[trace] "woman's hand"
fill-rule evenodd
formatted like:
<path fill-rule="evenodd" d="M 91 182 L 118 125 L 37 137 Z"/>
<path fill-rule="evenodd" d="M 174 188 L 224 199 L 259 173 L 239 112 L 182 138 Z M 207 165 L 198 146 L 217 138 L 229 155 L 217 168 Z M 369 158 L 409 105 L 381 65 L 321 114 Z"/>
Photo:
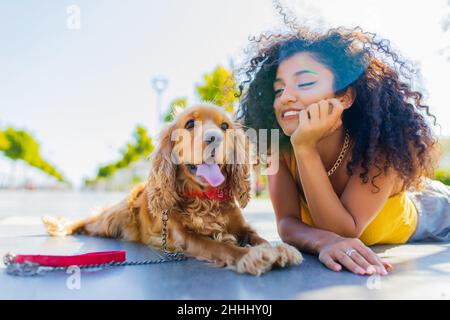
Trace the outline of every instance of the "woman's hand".
<path fill-rule="evenodd" d="M 342 270 L 342 266 L 352 272 L 361 275 L 371 275 L 375 274 L 384 275 L 388 275 L 387 271 L 393 268 L 390 264 L 381 260 L 371 249 L 366 246 L 358 238 L 345 238 L 337 236 L 320 248 L 319 259 L 325 266 L 332 270 L 337 272 Z"/>
<path fill-rule="evenodd" d="M 307 107 L 306 109 L 299 112 L 299 124 L 297 128 L 290 138 L 291 144 L 295 147 L 301 147 L 306 146 L 315 148 L 320 140 L 329 135 L 342 125 L 341 116 L 344 108 L 341 102 L 337 99 L 333 98 L 319 101 L 318 103 L 314 103 Z"/>

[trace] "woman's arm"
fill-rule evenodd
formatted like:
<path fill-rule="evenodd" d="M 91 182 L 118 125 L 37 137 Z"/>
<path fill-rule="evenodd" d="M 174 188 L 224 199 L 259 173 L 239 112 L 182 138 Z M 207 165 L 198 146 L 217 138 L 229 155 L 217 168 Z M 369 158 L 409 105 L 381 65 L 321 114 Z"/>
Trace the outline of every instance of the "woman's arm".
<path fill-rule="evenodd" d="M 367 226 L 381 209 L 391 193 L 394 184 L 394 180 L 391 174 L 387 176 L 380 176 L 376 179 L 380 189 L 378 193 L 372 193 L 372 183 L 363 184 L 360 180 L 359 174 L 355 174 L 351 177 L 341 197 L 336 194 L 328 177 L 317 148 L 318 142 L 342 126 L 342 113 L 344 109 L 342 102 L 337 99 L 327 99 L 311 105 L 299 112 L 299 125 L 291 137 L 291 143 L 295 152 L 300 179 L 314 225 L 320 228 L 337 233 L 342 236 L 358 238 Z M 370 177 L 374 176 L 373 172 L 369 172 Z"/>
<path fill-rule="evenodd" d="M 302 250 L 315 254 L 319 254 L 320 250 L 321 244 L 326 238 L 330 238 L 334 235 L 330 232 L 313 228 L 301 222 L 300 215 L 300 196 L 295 182 L 289 171 L 283 158 L 280 157 L 280 163 L 278 171 L 274 174 L 268 176 L 268 185 L 270 198 L 275 211 L 278 232 L 282 240 L 298 247 Z"/>
<path fill-rule="evenodd" d="M 340 271 L 342 266 L 355 273 L 360 274 L 372 273 L 366 271 L 372 266 L 380 274 L 384 274 L 386 267 L 392 267 L 377 257 L 375 253 L 364 245 L 359 239 L 342 237 L 332 232 L 311 227 L 302 222 L 300 216 L 300 197 L 295 180 L 291 175 L 285 161 L 280 156 L 280 162 L 278 170 L 275 174 L 268 176 L 270 198 L 275 211 L 278 232 L 282 240 L 303 250 L 319 256 L 319 260 L 329 268 L 335 271 Z M 354 248 L 358 251 L 358 255 L 352 255 L 356 260 L 350 259 L 344 252 L 350 248 Z"/>
<path fill-rule="evenodd" d="M 317 227 L 334 232 L 342 236 L 359 238 L 370 222 L 375 218 L 376 214 L 380 211 L 390 195 L 395 182 L 392 174 L 388 175 L 379 175 L 376 180 L 376 183 L 379 188 L 378 192 L 373 193 L 374 188 L 370 182 L 363 184 L 358 171 L 350 178 L 342 195 L 338 197 L 331 184 L 317 149 L 309 147 L 300 147 L 295 150 L 298 170 L 312 220 Z M 376 174 L 370 170 L 368 175 L 372 177 Z"/>

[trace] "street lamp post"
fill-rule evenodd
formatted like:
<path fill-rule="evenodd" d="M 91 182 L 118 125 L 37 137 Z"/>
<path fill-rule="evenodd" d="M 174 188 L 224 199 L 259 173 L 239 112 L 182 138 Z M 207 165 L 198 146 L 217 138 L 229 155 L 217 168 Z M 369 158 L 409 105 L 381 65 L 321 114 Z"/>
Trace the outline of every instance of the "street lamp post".
<path fill-rule="evenodd" d="M 162 95 L 163 93 L 166 89 L 168 85 L 168 79 L 163 77 L 157 77 L 152 79 L 152 86 L 156 93 L 157 97 L 157 103 L 156 107 L 157 111 L 157 125 L 155 129 L 156 133 L 160 131 L 161 125 L 163 121 L 162 108 Z"/>

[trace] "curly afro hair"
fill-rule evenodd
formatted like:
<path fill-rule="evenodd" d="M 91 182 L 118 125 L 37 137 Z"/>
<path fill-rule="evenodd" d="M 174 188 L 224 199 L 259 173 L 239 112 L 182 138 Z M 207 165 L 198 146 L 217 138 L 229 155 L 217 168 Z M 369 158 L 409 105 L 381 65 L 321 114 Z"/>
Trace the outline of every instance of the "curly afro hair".
<path fill-rule="evenodd" d="M 433 175 L 437 160 L 437 140 L 431 129 L 430 118 L 436 125 L 436 119 L 429 111 L 429 107 L 422 102 L 423 96 L 420 92 L 413 90 L 411 84 L 417 71 L 413 69 L 409 63 L 392 50 L 388 40 L 378 38 L 375 34 L 363 32 L 361 28 L 348 29 L 340 27 L 321 33 L 302 28 L 279 34 L 264 34 L 253 40 L 252 56 L 240 71 L 244 76 L 239 85 L 240 106 L 235 116 L 245 127 L 255 129 L 280 129 L 280 146 L 281 150 L 291 148 L 289 137 L 285 136 L 276 120 L 273 107 L 275 95 L 273 85 L 278 65 L 284 60 L 300 52 L 308 52 L 319 62 L 325 65 L 334 75 L 334 91 L 337 96 L 351 86 L 356 93 L 356 98 L 351 108 L 345 110 L 343 114 L 343 127 L 348 130 L 353 141 L 352 159 L 347 166 L 348 175 L 352 175 L 356 167 L 360 166 L 363 170 L 360 176 L 364 184 L 371 180 L 373 187 L 378 188 L 373 180 L 392 167 L 404 180 L 404 189 L 415 187 L 420 189 L 422 177 Z M 376 167 L 378 173 L 369 178 L 369 171 Z"/>

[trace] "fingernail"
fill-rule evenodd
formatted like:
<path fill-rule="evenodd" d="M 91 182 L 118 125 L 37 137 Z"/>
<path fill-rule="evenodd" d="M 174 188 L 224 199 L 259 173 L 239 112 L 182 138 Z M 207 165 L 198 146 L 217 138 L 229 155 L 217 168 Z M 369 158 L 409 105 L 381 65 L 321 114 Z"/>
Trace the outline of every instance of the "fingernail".
<path fill-rule="evenodd" d="M 361 274 L 359 275 L 364 275 L 366 273 L 364 269 L 359 267 L 356 269 L 356 273 Z"/>
<path fill-rule="evenodd" d="M 367 267 L 366 272 L 371 275 L 375 273 L 376 271 L 375 267 L 371 265 L 372 266 Z"/>

